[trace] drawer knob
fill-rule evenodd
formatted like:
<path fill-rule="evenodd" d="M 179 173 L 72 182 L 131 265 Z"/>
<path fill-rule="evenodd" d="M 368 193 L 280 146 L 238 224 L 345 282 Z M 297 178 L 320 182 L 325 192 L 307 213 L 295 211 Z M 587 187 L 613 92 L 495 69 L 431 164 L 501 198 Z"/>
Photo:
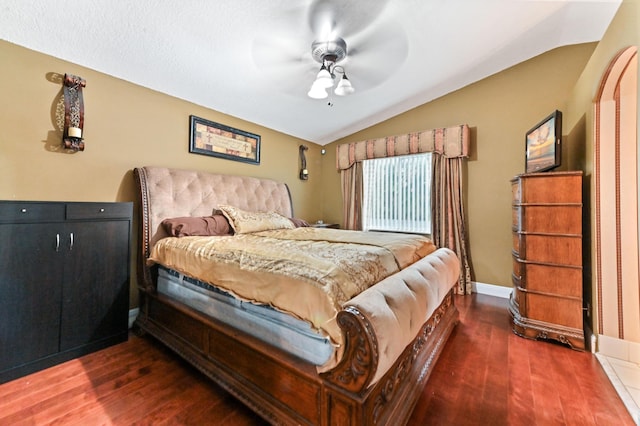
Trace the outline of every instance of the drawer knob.
<path fill-rule="evenodd" d="M 99 212 L 100 211 L 102 214 L 104 212 L 104 208 L 100 208 Z"/>
<path fill-rule="evenodd" d="M 21 211 L 21 213 L 26 213 L 27 211 L 27 209 L 26 208 L 22 208 Z"/>

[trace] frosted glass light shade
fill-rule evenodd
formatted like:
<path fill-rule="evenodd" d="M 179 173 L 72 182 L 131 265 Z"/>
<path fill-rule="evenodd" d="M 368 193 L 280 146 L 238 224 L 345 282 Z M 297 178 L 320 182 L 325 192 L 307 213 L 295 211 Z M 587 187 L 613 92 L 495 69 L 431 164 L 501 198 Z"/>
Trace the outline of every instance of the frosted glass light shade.
<path fill-rule="evenodd" d="M 318 84 L 318 80 L 316 80 L 312 85 L 307 95 L 312 98 L 317 99 L 324 99 L 328 97 L 328 94 L 325 87 L 321 84 Z"/>
<path fill-rule="evenodd" d="M 343 76 L 339 82 L 334 92 L 336 95 L 341 96 L 345 96 L 355 92 L 355 90 L 346 76 L 347 75 L 343 75 Z"/>
<path fill-rule="evenodd" d="M 334 82 L 332 77 L 328 70 L 323 66 L 317 75 L 314 84 L 318 84 L 325 88 L 329 88 L 333 86 Z"/>

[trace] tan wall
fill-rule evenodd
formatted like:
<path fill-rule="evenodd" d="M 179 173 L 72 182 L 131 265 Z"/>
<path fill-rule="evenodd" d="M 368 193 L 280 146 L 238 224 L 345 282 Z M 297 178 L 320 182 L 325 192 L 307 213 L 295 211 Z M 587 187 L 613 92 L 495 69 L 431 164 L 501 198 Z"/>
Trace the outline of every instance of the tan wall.
<path fill-rule="evenodd" d="M 335 169 L 335 144 L 387 136 L 438 127 L 446 127 L 466 123 L 472 130 L 471 156 L 466 172 L 465 208 L 468 219 L 468 235 L 475 281 L 511 287 L 511 254 L 511 194 L 509 181 L 514 175 L 524 172 L 525 133 L 538 122 L 556 109 L 564 111 L 571 89 L 596 46 L 592 43 L 556 49 L 381 123 L 331 144 L 324 159 L 324 214 L 326 219 L 341 221 L 340 179 Z M 575 157 L 585 154 L 572 142 L 563 148 L 572 155 L 565 155 L 562 170 L 585 162 Z"/>
<path fill-rule="evenodd" d="M 594 160 L 594 111 L 593 102 L 603 76 L 613 58 L 624 48 L 633 45 L 640 46 L 640 0 L 624 0 L 618 12 L 576 83 L 567 104 L 567 111 L 565 123 L 565 128 L 580 128 L 584 126 L 584 132 L 586 136 L 586 161 L 585 168 L 587 181 L 590 185 L 590 212 L 591 234 L 595 236 L 595 186 L 593 182 Z M 590 312 L 594 315 L 591 320 L 595 333 L 604 332 L 597 329 L 597 289 L 594 280 L 590 280 L 593 284 L 590 294 L 585 295 L 591 299 L 593 308 Z M 639 315 L 637 306 L 631 311 L 627 309 L 621 313 L 615 309 L 607 314 L 612 317 L 604 320 L 617 322 L 620 314 L 624 316 L 635 317 Z M 616 292 L 615 286 L 603 285 L 604 296 L 611 298 L 617 296 L 606 292 Z M 591 276 L 595 276 L 596 261 L 592 261 L 592 265 L 584 271 Z M 591 256 L 595 255 L 594 242 L 591 238 Z M 640 133 L 638 131 L 636 144 L 640 148 Z M 640 99 L 640 90 L 638 90 L 638 99 Z M 640 123 L 639 115 L 637 123 Z"/>
<path fill-rule="evenodd" d="M 289 184 L 294 202 L 294 215 L 309 220 L 320 220 L 320 201 L 317 195 L 321 187 L 322 166 L 319 146 L 161 93 L 128 83 L 122 80 L 5 42 L 0 40 L 0 98 L 2 103 L 0 118 L 0 199 L 14 200 L 115 201 L 134 201 L 135 196 L 132 169 L 137 166 L 152 165 L 205 170 L 221 173 L 272 178 Z M 254 165 L 188 153 L 190 114 L 261 135 L 261 164 Z M 66 73 L 79 75 L 88 81 L 84 90 L 86 151 L 69 154 L 59 149 L 62 136 L 55 123 L 55 108 L 62 86 L 59 78 Z M 307 154 L 310 177 L 308 181 L 298 180 L 299 166 L 298 147 L 302 142 L 309 147 Z M 137 304 L 136 291 L 132 287 L 132 305 Z"/>

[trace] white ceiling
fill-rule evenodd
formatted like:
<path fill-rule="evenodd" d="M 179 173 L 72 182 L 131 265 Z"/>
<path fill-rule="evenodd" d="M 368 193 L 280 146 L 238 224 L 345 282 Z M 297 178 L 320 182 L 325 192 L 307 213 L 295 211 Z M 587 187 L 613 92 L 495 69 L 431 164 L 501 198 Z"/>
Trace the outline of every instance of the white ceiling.
<path fill-rule="evenodd" d="M 600 40 L 620 5 L 621 0 L 352 0 L 348 1 L 310 0 L 0 0 L 0 38 L 254 123 L 323 145 L 389 118 L 556 47 Z M 327 106 L 327 100 L 309 99 L 306 94 L 320 66 L 311 57 L 311 42 L 326 37 L 326 25 L 331 22 L 335 34 L 347 40 L 349 56 L 341 62 L 357 92 L 347 97 L 332 96 L 333 106 Z"/>

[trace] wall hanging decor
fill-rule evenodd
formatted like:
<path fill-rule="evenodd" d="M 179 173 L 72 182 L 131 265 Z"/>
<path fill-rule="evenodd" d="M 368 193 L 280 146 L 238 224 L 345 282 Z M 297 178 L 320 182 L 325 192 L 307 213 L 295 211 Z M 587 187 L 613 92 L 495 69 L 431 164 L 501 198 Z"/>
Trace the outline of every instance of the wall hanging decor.
<path fill-rule="evenodd" d="M 64 88 L 63 91 L 65 115 L 64 115 L 63 148 L 78 151 L 84 151 L 83 129 L 84 121 L 84 106 L 82 88 L 86 86 L 86 81 L 80 77 L 69 74 L 65 74 L 63 84 Z"/>
<path fill-rule="evenodd" d="M 191 115 L 190 118 L 190 141 L 189 152 L 217 157 L 249 163 L 260 164 L 260 143 L 261 137 L 258 135 L 226 126 Z"/>
<path fill-rule="evenodd" d="M 308 148 L 309 147 L 300 144 L 299 149 L 299 153 L 301 165 L 300 166 L 300 174 L 299 176 L 301 180 L 307 180 L 308 178 L 308 169 L 307 169 L 305 152 Z"/>

